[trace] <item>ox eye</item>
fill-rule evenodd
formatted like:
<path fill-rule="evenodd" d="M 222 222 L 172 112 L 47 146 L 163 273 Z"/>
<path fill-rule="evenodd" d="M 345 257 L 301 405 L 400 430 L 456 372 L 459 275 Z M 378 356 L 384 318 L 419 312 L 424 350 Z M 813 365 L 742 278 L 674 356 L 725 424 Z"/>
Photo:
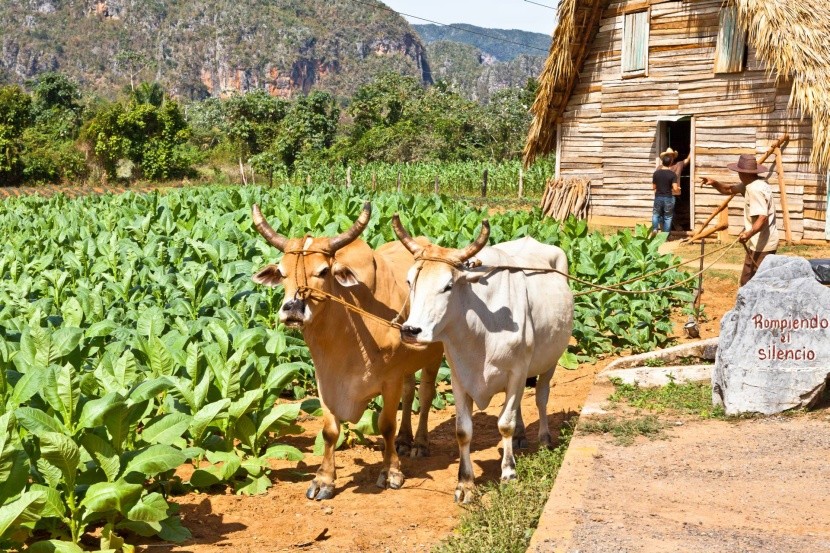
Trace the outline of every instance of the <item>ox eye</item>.
<path fill-rule="evenodd" d="M 329 269 L 328 267 L 324 267 L 324 268 L 320 270 L 317 276 L 320 277 L 324 277 L 329 273 Z"/>
<path fill-rule="evenodd" d="M 453 281 L 452 280 L 448 282 L 443 289 L 442 292 L 447 292 L 451 290 L 453 285 Z"/>

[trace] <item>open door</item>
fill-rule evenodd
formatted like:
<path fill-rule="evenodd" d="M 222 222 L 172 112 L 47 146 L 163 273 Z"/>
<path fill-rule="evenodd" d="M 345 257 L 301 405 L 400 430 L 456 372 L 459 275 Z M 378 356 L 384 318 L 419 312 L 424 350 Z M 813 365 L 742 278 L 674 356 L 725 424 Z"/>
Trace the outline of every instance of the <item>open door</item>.
<path fill-rule="evenodd" d="M 658 121 L 658 136 L 657 144 L 659 148 L 658 153 L 669 147 L 678 152 L 677 161 L 686 159 L 692 150 L 693 146 L 692 116 L 683 116 L 673 120 Z M 693 194 L 691 174 L 691 164 L 682 171 L 680 182 L 681 194 L 676 197 L 675 213 L 671 230 L 687 231 L 692 229 L 693 211 Z"/>

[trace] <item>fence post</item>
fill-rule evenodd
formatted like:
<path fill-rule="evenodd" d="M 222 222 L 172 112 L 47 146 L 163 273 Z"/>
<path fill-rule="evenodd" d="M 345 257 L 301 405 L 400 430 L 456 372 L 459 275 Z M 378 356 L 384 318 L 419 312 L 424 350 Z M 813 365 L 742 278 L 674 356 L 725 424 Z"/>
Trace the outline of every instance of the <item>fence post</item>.
<path fill-rule="evenodd" d="M 520 164 L 519 171 L 519 176 L 518 193 L 518 197 L 520 200 L 523 196 L 523 168 Z"/>
<path fill-rule="evenodd" d="M 401 187 L 401 171 L 399 170 L 397 174 L 397 192 L 400 193 L 402 188 Z"/>
<path fill-rule="evenodd" d="M 483 180 L 481 190 L 481 195 L 482 197 L 486 197 L 487 193 L 488 179 L 488 173 L 489 173 L 488 169 L 485 169 L 483 173 Z"/>
<path fill-rule="evenodd" d="M 346 185 L 347 187 L 351 187 L 351 167 L 349 166 L 347 167 L 346 176 Z"/>
<path fill-rule="evenodd" d="M 306 185 L 309 186 L 311 185 L 311 176 L 312 175 L 308 174 L 306 176 Z"/>
<path fill-rule="evenodd" d="M 439 176 L 437 175 L 435 176 L 434 187 L 434 192 L 437 196 L 439 193 Z"/>

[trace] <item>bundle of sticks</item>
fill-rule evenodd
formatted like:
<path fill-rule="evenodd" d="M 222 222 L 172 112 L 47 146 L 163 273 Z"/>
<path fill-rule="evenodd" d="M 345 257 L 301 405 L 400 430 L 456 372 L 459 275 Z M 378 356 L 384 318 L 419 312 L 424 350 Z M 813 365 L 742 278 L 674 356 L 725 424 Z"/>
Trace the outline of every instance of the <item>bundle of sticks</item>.
<path fill-rule="evenodd" d="M 591 195 L 590 180 L 577 178 L 549 180 L 542 198 L 541 207 L 543 214 L 560 221 L 566 219 L 570 214 L 582 219 L 587 218 Z"/>

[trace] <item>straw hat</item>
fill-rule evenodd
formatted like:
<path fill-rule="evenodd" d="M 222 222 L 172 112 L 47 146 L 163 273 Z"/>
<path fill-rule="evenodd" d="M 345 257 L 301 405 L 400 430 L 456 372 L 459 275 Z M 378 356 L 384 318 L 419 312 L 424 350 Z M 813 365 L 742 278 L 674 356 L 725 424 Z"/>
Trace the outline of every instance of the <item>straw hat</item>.
<path fill-rule="evenodd" d="M 741 173 L 746 173 L 755 174 L 764 173 L 768 171 L 767 167 L 758 164 L 754 155 L 750 154 L 741 154 L 737 163 L 726 164 L 728 169 Z"/>
<path fill-rule="evenodd" d="M 670 147 L 668 147 L 665 151 L 660 153 L 659 156 L 661 158 L 667 155 L 674 159 L 678 156 L 678 152 L 677 152 Z"/>

